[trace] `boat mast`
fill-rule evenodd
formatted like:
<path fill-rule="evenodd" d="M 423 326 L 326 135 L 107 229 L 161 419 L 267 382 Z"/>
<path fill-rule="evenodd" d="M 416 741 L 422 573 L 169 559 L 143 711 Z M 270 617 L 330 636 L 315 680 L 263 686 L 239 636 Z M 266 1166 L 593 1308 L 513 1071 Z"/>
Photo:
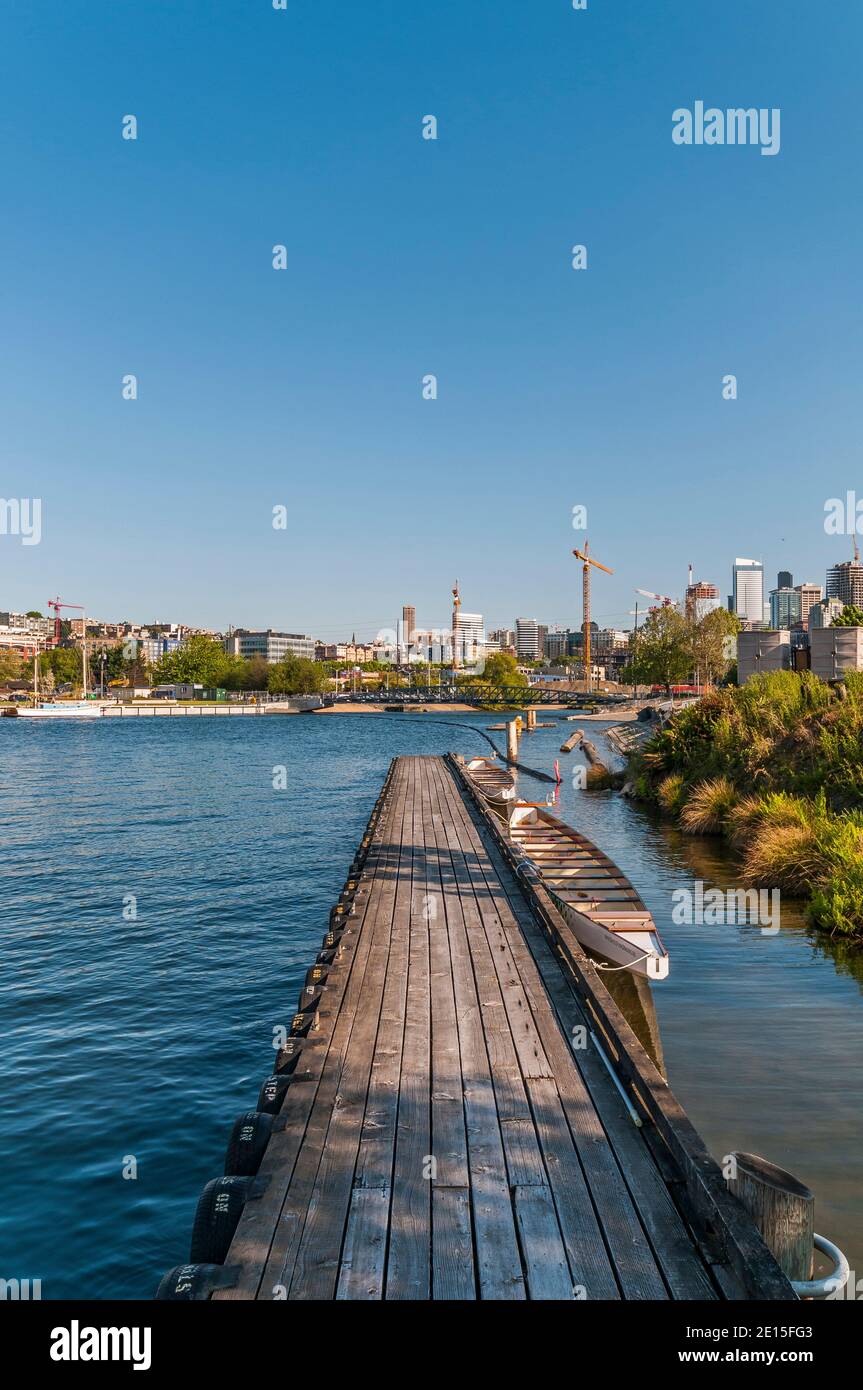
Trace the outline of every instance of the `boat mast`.
<path fill-rule="evenodd" d="M 82 655 L 83 677 L 83 698 L 87 699 L 87 650 L 86 627 L 86 614 L 82 612 Z"/>

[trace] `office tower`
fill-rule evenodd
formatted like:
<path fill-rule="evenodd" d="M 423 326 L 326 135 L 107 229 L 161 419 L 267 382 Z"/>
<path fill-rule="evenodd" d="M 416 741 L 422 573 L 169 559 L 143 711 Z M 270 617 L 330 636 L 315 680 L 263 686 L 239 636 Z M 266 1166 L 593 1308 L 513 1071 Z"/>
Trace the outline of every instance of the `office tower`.
<path fill-rule="evenodd" d="M 526 660 L 536 660 L 541 654 L 541 648 L 539 642 L 538 625 L 535 619 L 516 618 L 516 653 L 519 658 Z"/>
<path fill-rule="evenodd" d="M 763 564 L 759 561 L 738 557 L 734 563 L 732 575 L 733 581 L 733 612 L 746 624 L 759 627 L 764 621 L 763 578 Z"/>
<path fill-rule="evenodd" d="M 779 571 L 777 578 L 777 589 L 793 589 L 793 577 L 791 572 L 785 571 Z"/>
<path fill-rule="evenodd" d="M 805 629 L 807 627 L 811 609 L 815 604 L 820 603 L 823 595 L 821 586 L 810 582 L 804 582 L 797 586 L 794 592 L 800 596 L 800 610 L 799 617 Z"/>
<path fill-rule="evenodd" d="M 801 621 L 801 596 L 797 589 L 787 586 L 782 586 L 770 592 L 770 615 L 769 622 L 772 629 L 789 629 L 797 622 Z"/>
<path fill-rule="evenodd" d="M 474 664 L 481 655 L 485 640 L 482 614 L 469 613 L 460 609 L 459 616 L 459 664 Z"/>
<path fill-rule="evenodd" d="M 405 641 L 409 644 L 413 643 L 416 629 L 416 610 L 414 606 L 403 606 L 402 618 Z"/>

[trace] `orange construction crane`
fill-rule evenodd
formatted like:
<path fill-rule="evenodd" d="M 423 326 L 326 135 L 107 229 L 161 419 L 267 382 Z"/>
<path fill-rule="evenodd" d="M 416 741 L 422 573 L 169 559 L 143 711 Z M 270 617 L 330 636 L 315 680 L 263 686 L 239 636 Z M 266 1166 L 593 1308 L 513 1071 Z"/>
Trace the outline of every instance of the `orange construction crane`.
<path fill-rule="evenodd" d="M 452 666 L 454 671 L 458 669 L 459 661 L 458 651 L 459 639 L 459 611 L 461 604 L 458 582 L 457 580 L 452 592 L 453 600 L 452 629 Z"/>
<path fill-rule="evenodd" d="M 589 551 L 589 541 L 585 537 L 584 550 L 574 549 L 572 552 L 575 557 L 583 562 L 583 602 L 584 624 L 584 655 L 586 690 L 591 689 L 591 644 L 590 621 L 590 567 L 593 566 L 613 575 L 613 571 L 591 557 Z"/>

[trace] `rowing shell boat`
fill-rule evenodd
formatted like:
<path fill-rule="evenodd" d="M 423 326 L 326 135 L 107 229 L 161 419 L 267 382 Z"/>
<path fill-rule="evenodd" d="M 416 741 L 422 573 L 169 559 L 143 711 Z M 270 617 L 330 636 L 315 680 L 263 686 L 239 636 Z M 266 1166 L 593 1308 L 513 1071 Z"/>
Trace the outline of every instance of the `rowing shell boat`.
<path fill-rule="evenodd" d="M 516 799 L 515 779 L 509 769 L 499 764 L 494 758 L 474 757 L 464 763 L 465 769 L 473 783 L 492 809 L 506 821 Z"/>
<path fill-rule="evenodd" d="M 531 867 L 582 944 L 613 963 L 628 967 L 652 980 L 664 979 L 669 973 L 669 958 L 651 914 L 630 881 L 606 854 L 540 804 L 518 801 L 510 806 L 509 825 L 511 838 L 519 853 L 526 871 Z"/>

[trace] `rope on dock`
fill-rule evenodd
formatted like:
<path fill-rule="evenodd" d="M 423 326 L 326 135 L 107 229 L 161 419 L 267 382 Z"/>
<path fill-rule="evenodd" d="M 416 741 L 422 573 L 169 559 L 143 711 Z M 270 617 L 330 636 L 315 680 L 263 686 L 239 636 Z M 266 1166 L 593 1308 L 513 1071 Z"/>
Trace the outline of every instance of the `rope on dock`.
<path fill-rule="evenodd" d="M 492 747 L 497 755 L 507 764 L 539 780 L 548 782 L 557 785 L 559 779 L 545 772 L 531 768 L 516 760 L 508 758 L 506 754 L 500 750 L 491 738 L 485 733 L 472 725 L 456 721 L 435 721 L 436 723 L 445 724 L 455 727 L 467 729 L 476 734 L 480 734 Z"/>

